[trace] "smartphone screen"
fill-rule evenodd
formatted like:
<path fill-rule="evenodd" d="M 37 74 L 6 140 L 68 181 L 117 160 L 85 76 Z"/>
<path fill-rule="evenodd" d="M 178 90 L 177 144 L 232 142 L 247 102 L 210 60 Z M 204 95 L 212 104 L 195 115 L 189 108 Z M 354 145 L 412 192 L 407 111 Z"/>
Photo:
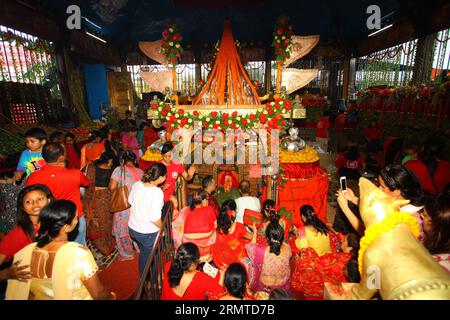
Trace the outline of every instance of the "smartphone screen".
<path fill-rule="evenodd" d="M 215 278 L 217 276 L 218 270 L 218 269 L 214 267 L 210 264 L 207 262 L 206 262 L 203 267 L 203 271 L 209 276 L 212 278 Z"/>
<path fill-rule="evenodd" d="M 341 177 L 340 179 L 341 189 L 342 191 L 346 191 L 347 186 L 346 183 L 346 177 Z"/>

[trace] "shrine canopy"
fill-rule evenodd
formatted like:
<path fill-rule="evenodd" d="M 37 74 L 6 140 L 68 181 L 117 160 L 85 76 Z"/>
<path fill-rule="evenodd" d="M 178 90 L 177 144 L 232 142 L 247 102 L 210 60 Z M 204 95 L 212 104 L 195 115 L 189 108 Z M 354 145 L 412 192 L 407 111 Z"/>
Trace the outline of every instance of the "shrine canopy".
<path fill-rule="evenodd" d="M 218 54 L 214 65 L 205 85 L 199 94 L 193 102 L 194 105 L 260 105 L 257 92 L 250 80 L 241 62 L 235 43 L 231 28 L 231 22 L 227 19 L 224 24 L 224 31 L 222 37 Z"/>

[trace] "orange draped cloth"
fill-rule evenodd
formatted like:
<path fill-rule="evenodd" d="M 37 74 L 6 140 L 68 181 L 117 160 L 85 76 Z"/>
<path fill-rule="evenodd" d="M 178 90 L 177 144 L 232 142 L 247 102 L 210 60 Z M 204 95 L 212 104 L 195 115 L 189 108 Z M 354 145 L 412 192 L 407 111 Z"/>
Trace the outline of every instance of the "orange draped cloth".
<path fill-rule="evenodd" d="M 216 61 L 207 81 L 201 92 L 193 102 L 194 105 L 259 105 L 258 95 L 255 88 L 252 84 L 242 64 L 237 50 L 235 44 L 231 29 L 231 23 L 227 19 L 224 24 L 224 31 L 222 38 L 218 55 Z"/>

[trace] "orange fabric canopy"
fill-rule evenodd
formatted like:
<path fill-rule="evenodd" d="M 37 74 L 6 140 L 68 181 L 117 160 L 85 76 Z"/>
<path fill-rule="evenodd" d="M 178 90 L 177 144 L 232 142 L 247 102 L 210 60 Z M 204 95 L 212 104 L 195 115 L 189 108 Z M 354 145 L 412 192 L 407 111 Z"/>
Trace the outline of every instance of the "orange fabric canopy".
<path fill-rule="evenodd" d="M 240 60 L 235 44 L 231 29 L 231 23 L 227 19 L 224 24 L 224 31 L 221 42 L 219 52 L 214 65 L 207 82 L 198 96 L 193 102 L 194 105 L 259 105 L 258 95 L 247 74 Z"/>

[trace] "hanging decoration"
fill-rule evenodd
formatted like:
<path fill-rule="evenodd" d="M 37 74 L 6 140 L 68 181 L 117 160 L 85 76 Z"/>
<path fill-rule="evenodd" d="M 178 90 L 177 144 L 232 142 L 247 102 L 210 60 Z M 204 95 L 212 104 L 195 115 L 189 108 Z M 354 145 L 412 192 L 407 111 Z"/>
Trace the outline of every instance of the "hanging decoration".
<path fill-rule="evenodd" d="M 54 46 L 50 42 L 40 39 L 32 40 L 24 38 L 9 31 L 0 31 L 2 39 L 10 43 L 16 40 L 17 45 L 25 47 L 26 49 L 40 53 L 44 52 L 48 54 L 54 54 L 55 52 Z"/>
<path fill-rule="evenodd" d="M 285 61 L 290 58 L 290 54 L 292 46 L 291 39 L 292 41 L 292 26 L 288 24 L 288 18 L 284 16 L 280 16 L 277 21 L 274 32 L 274 37 L 272 45 L 275 49 L 275 56 L 277 64 L 277 74 L 276 89 L 276 93 L 279 94 L 281 90 L 281 69 Z"/>
<path fill-rule="evenodd" d="M 161 52 L 164 56 L 166 61 L 167 66 L 172 69 L 173 92 L 175 102 L 178 106 L 177 83 L 177 79 L 176 68 L 177 64 L 181 61 L 182 55 L 184 51 L 181 45 L 182 36 L 178 30 L 176 23 L 172 23 L 162 32 L 163 39 L 161 43 Z"/>
<path fill-rule="evenodd" d="M 165 29 L 162 33 L 163 39 L 161 43 L 161 53 L 164 55 L 167 66 L 171 68 L 175 67 L 181 60 L 182 54 L 184 51 L 182 47 L 181 48 L 181 43 L 182 37 L 178 30 L 176 23 L 173 23 Z"/>

